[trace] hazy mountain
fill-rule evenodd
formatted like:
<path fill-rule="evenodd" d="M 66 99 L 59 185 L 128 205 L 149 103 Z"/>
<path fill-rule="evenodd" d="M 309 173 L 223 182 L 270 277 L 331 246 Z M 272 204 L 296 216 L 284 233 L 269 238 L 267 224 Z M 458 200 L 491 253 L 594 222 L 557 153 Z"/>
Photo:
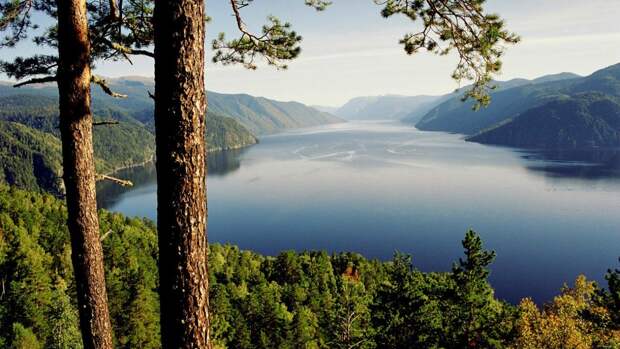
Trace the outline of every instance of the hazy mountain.
<path fill-rule="evenodd" d="M 461 102 L 462 92 L 457 92 L 431 110 L 416 123 L 416 127 L 422 130 L 450 132 L 468 134 L 473 134 L 515 117 L 526 110 L 534 106 L 540 105 L 551 99 L 571 91 L 570 88 L 587 78 L 581 78 L 574 74 L 562 73 L 542 77 L 534 80 L 516 79 L 505 82 L 496 82 L 497 88 L 491 94 L 492 99 L 490 105 L 477 111 L 472 111 L 473 101 Z"/>
<path fill-rule="evenodd" d="M 336 113 L 340 107 L 328 106 L 316 105 L 312 105 L 311 107 L 322 112 L 325 112 L 334 115 L 336 115 Z"/>
<path fill-rule="evenodd" d="M 318 110 L 297 102 L 282 102 L 260 97 L 255 97 L 245 94 L 223 94 L 212 92 L 208 92 L 208 99 L 209 110 L 223 114 L 232 117 L 246 127 L 255 134 L 269 134 L 288 129 L 316 126 L 326 124 L 342 122 L 343 120 L 333 115 Z"/>
<path fill-rule="evenodd" d="M 426 111 L 434 106 L 433 102 L 440 98 L 437 96 L 408 96 L 387 95 L 383 96 L 358 97 L 351 100 L 337 110 L 334 114 L 348 120 L 385 120 L 389 119 L 396 120 L 401 119 L 419 110 L 424 110 Z"/>
<path fill-rule="evenodd" d="M 528 110 L 513 119 L 472 137 L 467 140 L 481 143 L 503 145 L 519 147 L 533 147 L 546 148 L 569 147 L 620 146 L 620 105 L 617 98 L 598 93 L 583 93 L 572 96 L 564 96 L 558 97 L 542 105 Z"/>
<path fill-rule="evenodd" d="M 208 91 L 208 110 L 217 114 L 235 119 L 254 134 L 266 134 L 273 133 L 287 129 L 315 126 L 331 123 L 342 122 L 342 120 L 332 115 L 296 102 L 282 102 L 260 97 L 255 97 L 244 94 L 224 94 Z M 122 77 L 108 80 L 109 84 L 114 91 L 129 96 L 125 99 L 114 98 L 104 93 L 100 88 L 93 86 L 93 109 L 115 110 L 130 114 L 136 119 L 144 123 L 152 123 L 153 115 L 153 100 L 149 97 L 148 92 L 154 92 L 154 84 L 152 78 L 140 77 Z M 18 93 L 53 96 L 57 95 L 55 86 L 33 87 L 28 87 L 16 90 L 7 85 L 0 85 L 0 96 Z"/>

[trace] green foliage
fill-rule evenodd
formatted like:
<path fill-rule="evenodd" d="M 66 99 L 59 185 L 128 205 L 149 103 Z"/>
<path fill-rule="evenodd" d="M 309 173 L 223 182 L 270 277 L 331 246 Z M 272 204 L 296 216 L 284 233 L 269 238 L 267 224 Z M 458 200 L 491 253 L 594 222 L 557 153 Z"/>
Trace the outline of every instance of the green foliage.
<path fill-rule="evenodd" d="M 223 115 L 216 112 L 209 111 L 207 114 L 207 128 L 205 137 L 210 151 L 227 150 L 240 148 L 249 145 L 257 143 L 258 139 L 253 135 L 244 127 L 232 118 Z"/>
<path fill-rule="evenodd" d="M 526 309 L 535 318 L 517 314 L 515 307 L 495 299 L 487 278 L 494 253 L 484 250 L 480 239 L 474 232 L 468 232 L 463 242 L 465 257 L 456 264 L 452 271 L 443 273 L 422 273 L 412 266 L 410 257 L 398 253 L 389 263 L 366 259 L 355 253 L 328 254 L 324 252 L 284 252 L 275 257 L 266 257 L 228 245 L 211 244 L 209 252 L 211 317 L 214 348 L 520 348 L 517 343 L 538 343 L 537 348 L 556 343 L 560 327 L 553 316 L 547 320 L 531 306 Z M 80 348 L 75 291 L 71 266 L 69 237 L 65 224 L 66 210 L 62 202 L 48 195 L 37 194 L 0 185 L 0 284 L 4 285 L 0 306 L 0 347 L 33 348 Z M 100 217 L 104 251 L 106 279 L 116 348 L 160 348 L 157 258 L 157 236 L 152 222 L 102 211 Z M 576 338 L 598 343 L 612 343 L 618 336 L 618 323 L 607 314 L 617 314 L 619 271 L 609 271 L 609 290 L 597 290 L 592 283 L 586 283 L 588 299 L 572 291 L 565 291 L 557 308 L 579 330 Z M 534 338 L 527 329 L 537 324 L 526 319 L 541 321 L 550 326 Z M 575 309 L 572 299 L 581 306 Z M 577 309 L 592 309 L 583 313 Z"/>
<path fill-rule="evenodd" d="M 287 22 L 281 22 L 277 16 L 268 16 L 266 24 L 262 26 L 260 34 L 255 34 L 247 29 L 241 15 L 241 10 L 252 4 L 254 0 L 231 0 L 230 4 L 240 35 L 237 39 L 227 40 L 224 32 L 220 33 L 217 39 L 213 40 L 212 47 L 215 53 L 212 60 L 226 65 L 233 64 L 241 64 L 246 68 L 253 70 L 257 68 L 256 57 L 262 57 L 268 64 L 284 70 L 288 66 L 282 62 L 296 59 L 301 51 L 299 44 L 303 38 L 291 29 L 291 24 Z M 305 0 L 305 4 L 319 11 L 326 9 L 332 1 L 320 0 Z"/>
<path fill-rule="evenodd" d="M 454 51 L 458 54 L 459 60 L 453 74 L 453 78 L 458 81 L 469 80 L 474 82 L 470 90 L 465 93 L 464 99 L 472 97 L 476 100 L 475 109 L 490 102 L 488 90 L 493 88 L 488 86 L 493 76 L 501 70 L 501 58 L 506 44 L 515 44 L 520 40 L 518 36 L 506 30 L 503 20 L 496 14 L 486 13 L 484 9 L 485 0 L 427 1 L 387 0 L 373 0 L 383 6 L 382 15 L 388 17 L 398 14 L 402 14 L 413 21 L 420 21 L 422 29 L 415 33 L 406 34 L 401 41 L 407 54 L 414 54 L 423 49 L 439 55 L 446 55 Z"/>
<path fill-rule="evenodd" d="M 13 324 L 13 336 L 10 347 L 12 349 L 42 349 L 43 347 L 38 341 L 36 336 L 31 329 L 25 327 L 18 323 Z"/>
<path fill-rule="evenodd" d="M 131 62 L 129 55 L 136 54 L 154 56 L 143 48 L 151 45 L 153 36 L 151 21 L 153 2 L 146 0 L 133 0 L 120 5 L 115 1 L 103 2 L 87 1 L 89 32 L 89 38 L 91 42 L 91 59 L 93 63 L 102 60 L 116 60 L 123 59 Z M 54 49 L 58 47 L 57 18 L 56 2 L 49 0 L 5 0 L 0 2 L 0 31 L 5 35 L 0 43 L 0 47 L 12 47 L 22 40 L 31 39 L 35 45 L 45 49 Z M 29 57 L 16 57 L 12 62 L 0 61 L 0 71 L 18 80 L 34 78 L 24 83 L 55 81 L 58 64 L 58 55 L 44 55 L 36 54 Z M 100 85 L 106 93 L 113 94 L 100 79 L 95 78 L 93 82 Z M 47 28 L 41 29 L 38 23 L 52 23 Z M 33 17 L 38 19 L 33 22 Z"/>
<path fill-rule="evenodd" d="M 609 308 L 612 315 L 612 320 L 615 328 L 620 332 L 620 269 L 609 269 L 607 274 L 605 278 L 608 284 L 608 292 L 605 292 L 603 298 L 606 306 Z"/>
<path fill-rule="evenodd" d="M 506 339 L 510 339 L 512 309 L 494 298 L 494 292 L 487 280 L 489 273 L 488 269 L 495 257 L 495 253 L 491 251 L 484 251 L 482 244 L 482 239 L 471 229 L 466 235 L 463 244 L 466 259 L 459 259 L 459 263 L 454 265 L 451 277 L 454 283 L 453 288 L 450 292 L 452 300 L 449 308 L 452 343 L 448 347 L 457 348 L 474 347 L 499 348 Z"/>
<path fill-rule="evenodd" d="M 31 190 L 43 190 L 58 194 L 63 190 L 59 175 L 62 165 L 60 141 L 56 137 L 30 128 L 19 123 L 0 121 L 0 183 L 7 183 Z"/>

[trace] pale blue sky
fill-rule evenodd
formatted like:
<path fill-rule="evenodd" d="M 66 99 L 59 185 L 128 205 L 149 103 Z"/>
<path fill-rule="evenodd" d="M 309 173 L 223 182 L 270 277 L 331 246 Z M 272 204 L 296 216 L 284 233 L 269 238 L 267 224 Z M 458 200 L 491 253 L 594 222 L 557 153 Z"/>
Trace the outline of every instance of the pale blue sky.
<path fill-rule="evenodd" d="M 380 8 L 370 0 L 333 0 L 334 4 L 325 12 L 318 13 L 302 5 L 304 0 L 255 0 L 253 5 L 243 10 L 243 14 L 250 29 L 258 30 L 267 15 L 273 14 L 293 23 L 294 27 L 303 37 L 301 58 L 290 63 L 287 71 L 279 71 L 263 65 L 256 71 L 249 71 L 239 67 L 225 67 L 208 63 L 206 84 L 209 90 L 231 93 L 240 92 L 282 100 L 295 100 L 310 104 L 339 105 L 356 96 L 392 94 L 410 95 L 447 93 L 458 86 L 449 77 L 456 61 L 454 57 L 439 57 L 423 53 L 408 57 L 397 42 L 404 33 L 416 31 L 416 25 L 404 18 L 383 19 L 379 14 Z M 568 71 L 584 75 L 608 65 L 620 62 L 620 0 L 489 0 L 487 5 L 490 10 L 501 14 L 509 28 L 522 36 L 523 42 L 509 49 L 505 58 L 502 80 L 518 77 L 531 78 L 547 74 Z M 207 0 L 208 13 L 213 19 L 208 28 L 209 43 L 218 32 L 226 31 L 234 35 L 233 20 L 227 0 Z M 97 74 L 114 77 L 128 75 L 153 76 L 152 62 L 147 58 L 137 58 L 133 66 L 125 63 L 102 63 L 97 66 Z M 31 52 L 33 48 L 26 43 L 11 52 L 1 51 L 4 57 Z"/>

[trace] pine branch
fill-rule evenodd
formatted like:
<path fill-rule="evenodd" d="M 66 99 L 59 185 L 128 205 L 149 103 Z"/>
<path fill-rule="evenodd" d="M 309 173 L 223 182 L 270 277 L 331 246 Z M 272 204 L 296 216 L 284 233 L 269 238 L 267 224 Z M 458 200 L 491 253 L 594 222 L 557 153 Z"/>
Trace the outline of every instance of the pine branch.
<path fill-rule="evenodd" d="M 103 242 L 108 236 L 112 234 L 112 230 L 108 230 L 107 232 L 100 237 L 100 242 Z"/>
<path fill-rule="evenodd" d="M 116 125 L 120 124 L 120 122 L 115 120 L 109 120 L 107 121 L 93 122 L 92 126 L 114 125 Z"/>
<path fill-rule="evenodd" d="M 129 181 L 130 180 L 125 180 L 110 176 L 101 174 L 97 174 L 96 177 L 97 177 L 97 181 L 106 180 L 116 183 L 124 187 L 129 187 L 133 186 L 133 182 Z"/>
<path fill-rule="evenodd" d="M 154 53 L 146 50 L 136 49 L 131 48 L 109 40 L 107 39 L 103 39 L 106 44 L 107 45 L 111 48 L 122 54 L 127 55 L 140 55 L 147 56 L 153 58 L 154 58 Z"/>
<path fill-rule="evenodd" d="M 91 82 L 100 86 L 103 91 L 107 94 L 113 97 L 118 98 L 127 98 L 128 96 L 123 94 L 117 93 L 111 90 L 106 81 L 100 77 L 96 76 L 97 75 L 92 75 L 91 78 Z"/>
<path fill-rule="evenodd" d="M 33 84 L 37 84 L 51 82 L 56 82 L 58 77 L 54 76 L 45 76 L 47 77 L 35 78 L 13 85 L 14 88 L 18 88 L 27 85 Z"/>

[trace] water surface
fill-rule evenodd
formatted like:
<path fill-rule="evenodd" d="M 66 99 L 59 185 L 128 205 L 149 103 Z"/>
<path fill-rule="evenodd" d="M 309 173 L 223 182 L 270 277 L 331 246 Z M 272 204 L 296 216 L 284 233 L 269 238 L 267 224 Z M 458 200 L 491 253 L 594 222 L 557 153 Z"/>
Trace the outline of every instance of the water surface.
<path fill-rule="evenodd" d="M 420 131 L 400 123 L 366 123 L 341 124 L 290 132 L 262 138 L 261 143 L 246 150 L 214 154 L 209 157 L 208 195 L 209 199 L 209 241 L 235 244 L 271 256 L 288 249 L 302 250 L 357 251 L 370 258 L 390 259 L 395 250 L 412 254 L 415 266 L 426 271 L 448 270 L 462 254 L 461 241 L 467 229 L 473 228 L 482 236 L 487 247 L 496 251 L 498 256 L 492 268 L 491 281 L 499 296 L 513 302 L 527 295 L 542 302 L 557 294 L 564 282 L 572 282 L 580 272 L 601 282 L 608 268 L 617 266 L 620 253 L 620 162 L 618 150 L 558 151 L 548 152 L 520 151 L 465 142 L 460 135 Z M 150 166 L 125 171 L 119 175 L 134 181 L 137 185 L 130 189 L 107 185 L 99 187 L 100 206 L 132 216 L 156 217 L 156 180 L 154 168 Z"/>

